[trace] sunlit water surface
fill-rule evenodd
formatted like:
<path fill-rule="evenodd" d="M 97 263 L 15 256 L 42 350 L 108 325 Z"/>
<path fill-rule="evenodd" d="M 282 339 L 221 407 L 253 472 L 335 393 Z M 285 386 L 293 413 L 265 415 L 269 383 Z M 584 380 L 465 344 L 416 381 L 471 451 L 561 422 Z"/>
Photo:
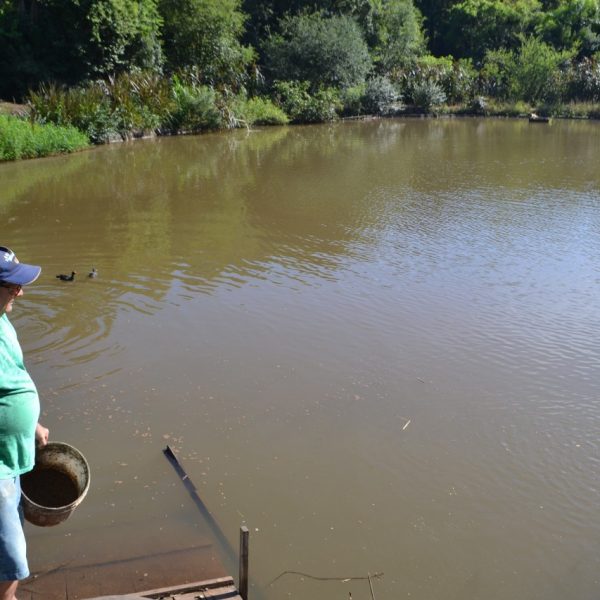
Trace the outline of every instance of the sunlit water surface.
<path fill-rule="evenodd" d="M 590 599 L 600 597 L 600 167 L 600 123 L 569 122 L 531 125 L 523 120 L 392 120 L 163 139 L 100 148 L 73 156 L 0 165 L 1 242 L 14 248 L 21 259 L 43 265 L 43 275 L 14 306 L 13 318 L 42 399 L 45 422 L 54 438 L 80 447 L 93 467 L 91 493 L 64 526 L 27 530 L 33 570 L 82 559 L 101 562 L 119 546 L 141 556 L 159 535 L 175 547 L 193 545 L 202 521 L 160 450 L 170 443 L 234 547 L 241 523 L 250 527 L 253 594 L 269 599 L 371 598 L 367 580 L 323 581 L 281 572 L 292 570 L 330 579 L 385 574 L 372 582 L 377 599 Z M 79 272 L 72 284 L 56 280 L 56 273 Z M 85 277 L 93 266 L 99 270 L 96 280 Z"/>

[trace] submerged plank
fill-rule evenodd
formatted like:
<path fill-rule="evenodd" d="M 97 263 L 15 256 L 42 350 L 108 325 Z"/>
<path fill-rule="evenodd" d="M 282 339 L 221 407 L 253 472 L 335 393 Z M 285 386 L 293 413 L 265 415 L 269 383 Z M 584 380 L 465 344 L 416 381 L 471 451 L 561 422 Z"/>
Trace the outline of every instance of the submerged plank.
<path fill-rule="evenodd" d="M 211 581 L 225 576 L 224 568 L 213 546 L 202 545 L 197 547 L 177 549 L 152 555 L 140 556 L 124 560 L 85 565 L 67 566 L 25 581 L 21 587 L 23 599 L 27 598 L 26 594 L 30 594 L 31 598 L 47 600 L 80 600 L 88 598 L 116 595 L 138 594 L 144 590 L 160 589 L 166 586 L 180 586 L 195 582 L 207 580 Z"/>
<path fill-rule="evenodd" d="M 140 592 L 136 594 L 129 594 L 113 596 L 103 596 L 84 599 L 87 600 L 160 600 L 164 599 L 175 600 L 196 600 L 200 598 L 204 600 L 241 600 L 237 590 L 231 577 L 223 577 L 210 580 L 200 581 L 182 585 L 166 587 Z"/>

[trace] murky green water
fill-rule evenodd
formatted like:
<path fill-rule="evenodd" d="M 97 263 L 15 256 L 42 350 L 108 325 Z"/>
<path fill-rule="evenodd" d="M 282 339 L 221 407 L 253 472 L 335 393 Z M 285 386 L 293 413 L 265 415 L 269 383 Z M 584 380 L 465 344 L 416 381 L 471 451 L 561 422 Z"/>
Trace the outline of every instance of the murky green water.
<path fill-rule="evenodd" d="M 70 157 L 0 165 L 0 213 L 4 226 L 1 242 L 14 248 L 21 259 L 43 265 L 43 275 L 15 306 L 13 317 L 44 404 L 44 419 L 53 437 L 79 447 L 93 466 L 90 495 L 64 526 L 27 530 L 33 569 L 79 560 L 93 562 L 143 553 L 155 544 L 192 545 L 204 526 L 160 450 L 169 443 L 179 454 L 189 474 L 235 547 L 240 523 L 250 527 L 253 589 L 267 598 L 371 598 L 368 581 L 318 581 L 289 574 L 268 585 L 286 569 L 324 577 L 359 577 L 384 572 L 372 585 L 376 598 L 544 599 L 595 598 L 600 594 L 600 365 L 600 123 L 556 122 L 546 127 L 515 120 L 394 120 L 165 139 L 102 148 Z M 54 274 L 78 271 L 74 283 L 59 282 Z M 99 270 L 96 280 L 85 277 L 92 266 Z"/>

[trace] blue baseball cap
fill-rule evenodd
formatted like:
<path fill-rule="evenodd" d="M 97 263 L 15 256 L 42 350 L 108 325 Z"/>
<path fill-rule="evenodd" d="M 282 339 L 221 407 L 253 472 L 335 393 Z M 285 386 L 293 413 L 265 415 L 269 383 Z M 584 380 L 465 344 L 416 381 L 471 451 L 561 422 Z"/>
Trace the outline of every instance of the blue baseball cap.
<path fill-rule="evenodd" d="M 37 266 L 20 263 L 13 251 L 6 247 L 0 246 L 0 283 L 7 283 L 17 285 L 26 285 L 31 283 L 37 279 L 41 272 L 41 267 Z"/>

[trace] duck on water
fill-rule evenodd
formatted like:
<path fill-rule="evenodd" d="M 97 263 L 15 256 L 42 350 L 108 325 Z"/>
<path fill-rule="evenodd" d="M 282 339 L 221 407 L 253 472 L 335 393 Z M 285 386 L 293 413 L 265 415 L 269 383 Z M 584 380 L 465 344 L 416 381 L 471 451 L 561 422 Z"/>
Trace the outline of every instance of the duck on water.
<path fill-rule="evenodd" d="M 72 271 L 70 275 L 62 274 L 55 275 L 57 279 L 64 281 L 73 281 L 77 272 L 76 271 Z"/>

